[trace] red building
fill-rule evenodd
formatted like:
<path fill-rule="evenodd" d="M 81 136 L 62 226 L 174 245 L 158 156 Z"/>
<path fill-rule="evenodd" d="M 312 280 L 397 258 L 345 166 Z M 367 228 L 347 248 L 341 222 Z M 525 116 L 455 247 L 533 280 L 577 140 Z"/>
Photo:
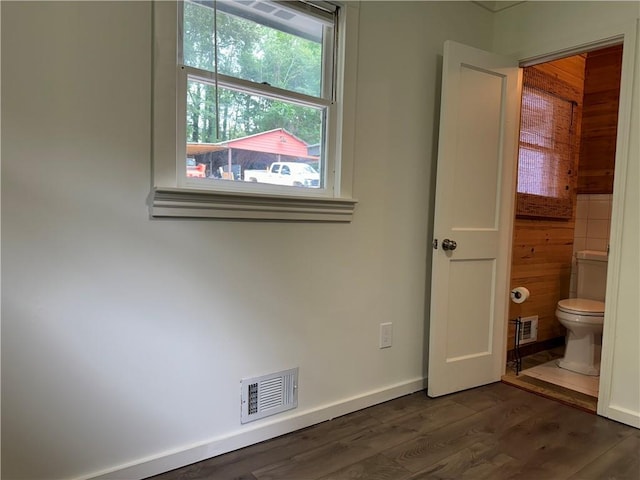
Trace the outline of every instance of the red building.
<path fill-rule="evenodd" d="M 232 172 L 235 179 L 242 178 L 242 172 L 246 169 L 266 169 L 272 163 L 278 161 L 299 161 L 308 163 L 319 171 L 319 156 L 309 155 L 309 145 L 284 129 L 281 128 L 237 139 L 213 144 L 187 143 L 187 157 L 195 159 L 197 164 L 205 164 L 207 168 L 207 176 L 230 178 L 228 172 Z"/>

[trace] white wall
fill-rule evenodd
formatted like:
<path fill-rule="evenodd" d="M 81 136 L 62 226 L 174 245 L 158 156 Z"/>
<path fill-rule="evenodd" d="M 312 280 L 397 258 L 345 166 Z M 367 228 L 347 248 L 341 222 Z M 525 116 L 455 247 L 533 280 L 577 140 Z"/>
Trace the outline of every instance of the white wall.
<path fill-rule="evenodd" d="M 640 198 L 638 191 L 640 176 L 640 48 L 637 43 L 637 25 L 640 18 L 640 2 L 526 2 L 496 14 L 494 46 L 496 50 L 522 59 L 564 50 L 614 36 L 622 32 L 626 33 L 622 88 L 630 101 L 626 103 L 621 100 L 621 121 L 618 126 L 620 140 L 617 145 L 616 176 L 614 188 L 611 247 L 603 351 L 603 365 L 600 386 L 598 413 L 640 428 L 640 304 L 637 297 L 640 286 L 640 227 Z"/>
<path fill-rule="evenodd" d="M 171 468 L 350 409 L 418 388 L 426 375 L 425 328 L 430 252 L 427 243 L 431 222 L 441 48 L 446 38 L 485 48 L 491 47 L 492 14 L 468 2 L 364 2 L 361 7 L 354 195 L 360 200 L 352 225 L 167 220 L 149 220 L 146 202 L 150 186 L 151 6 L 142 2 L 2 2 L 2 478 L 46 479 L 84 477 L 161 457 L 137 469 L 121 470 L 118 476 L 132 478 Z M 262 422 L 273 427 L 251 432 L 257 425 L 239 425 L 239 379 L 295 366 L 300 366 L 299 409 Z M 393 348 L 378 350 L 378 325 L 394 321 Z"/>

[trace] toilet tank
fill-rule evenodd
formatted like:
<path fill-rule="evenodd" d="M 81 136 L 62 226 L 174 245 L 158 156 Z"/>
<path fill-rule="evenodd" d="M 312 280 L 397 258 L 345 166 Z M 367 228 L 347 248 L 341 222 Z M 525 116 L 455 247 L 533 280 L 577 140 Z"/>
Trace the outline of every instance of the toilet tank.
<path fill-rule="evenodd" d="M 576 252 L 577 272 L 577 296 L 581 298 L 604 301 L 606 290 L 607 262 L 608 252 L 588 250 Z"/>

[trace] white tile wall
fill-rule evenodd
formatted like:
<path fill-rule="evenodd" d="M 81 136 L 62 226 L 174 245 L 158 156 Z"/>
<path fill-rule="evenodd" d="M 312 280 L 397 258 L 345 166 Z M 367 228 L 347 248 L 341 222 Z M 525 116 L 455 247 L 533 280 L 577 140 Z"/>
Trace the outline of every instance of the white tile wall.
<path fill-rule="evenodd" d="M 570 290 L 570 296 L 574 299 L 577 295 L 575 253 L 583 249 L 593 250 L 606 251 L 608 246 L 610 231 L 612 195 L 608 194 L 583 194 L 578 196 L 577 200 L 574 239 L 574 256 L 572 264 L 572 270 Z"/>

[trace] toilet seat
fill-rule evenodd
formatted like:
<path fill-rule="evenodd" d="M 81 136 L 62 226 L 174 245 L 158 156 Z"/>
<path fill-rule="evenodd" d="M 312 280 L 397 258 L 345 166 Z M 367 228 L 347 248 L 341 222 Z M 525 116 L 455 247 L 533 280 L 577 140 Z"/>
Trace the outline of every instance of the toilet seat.
<path fill-rule="evenodd" d="M 557 305 L 557 309 L 562 312 L 575 315 L 590 317 L 600 317 L 604 316 L 604 312 L 605 306 L 604 302 L 594 300 L 577 298 L 572 298 L 568 299 L 560 300 Z"/>

